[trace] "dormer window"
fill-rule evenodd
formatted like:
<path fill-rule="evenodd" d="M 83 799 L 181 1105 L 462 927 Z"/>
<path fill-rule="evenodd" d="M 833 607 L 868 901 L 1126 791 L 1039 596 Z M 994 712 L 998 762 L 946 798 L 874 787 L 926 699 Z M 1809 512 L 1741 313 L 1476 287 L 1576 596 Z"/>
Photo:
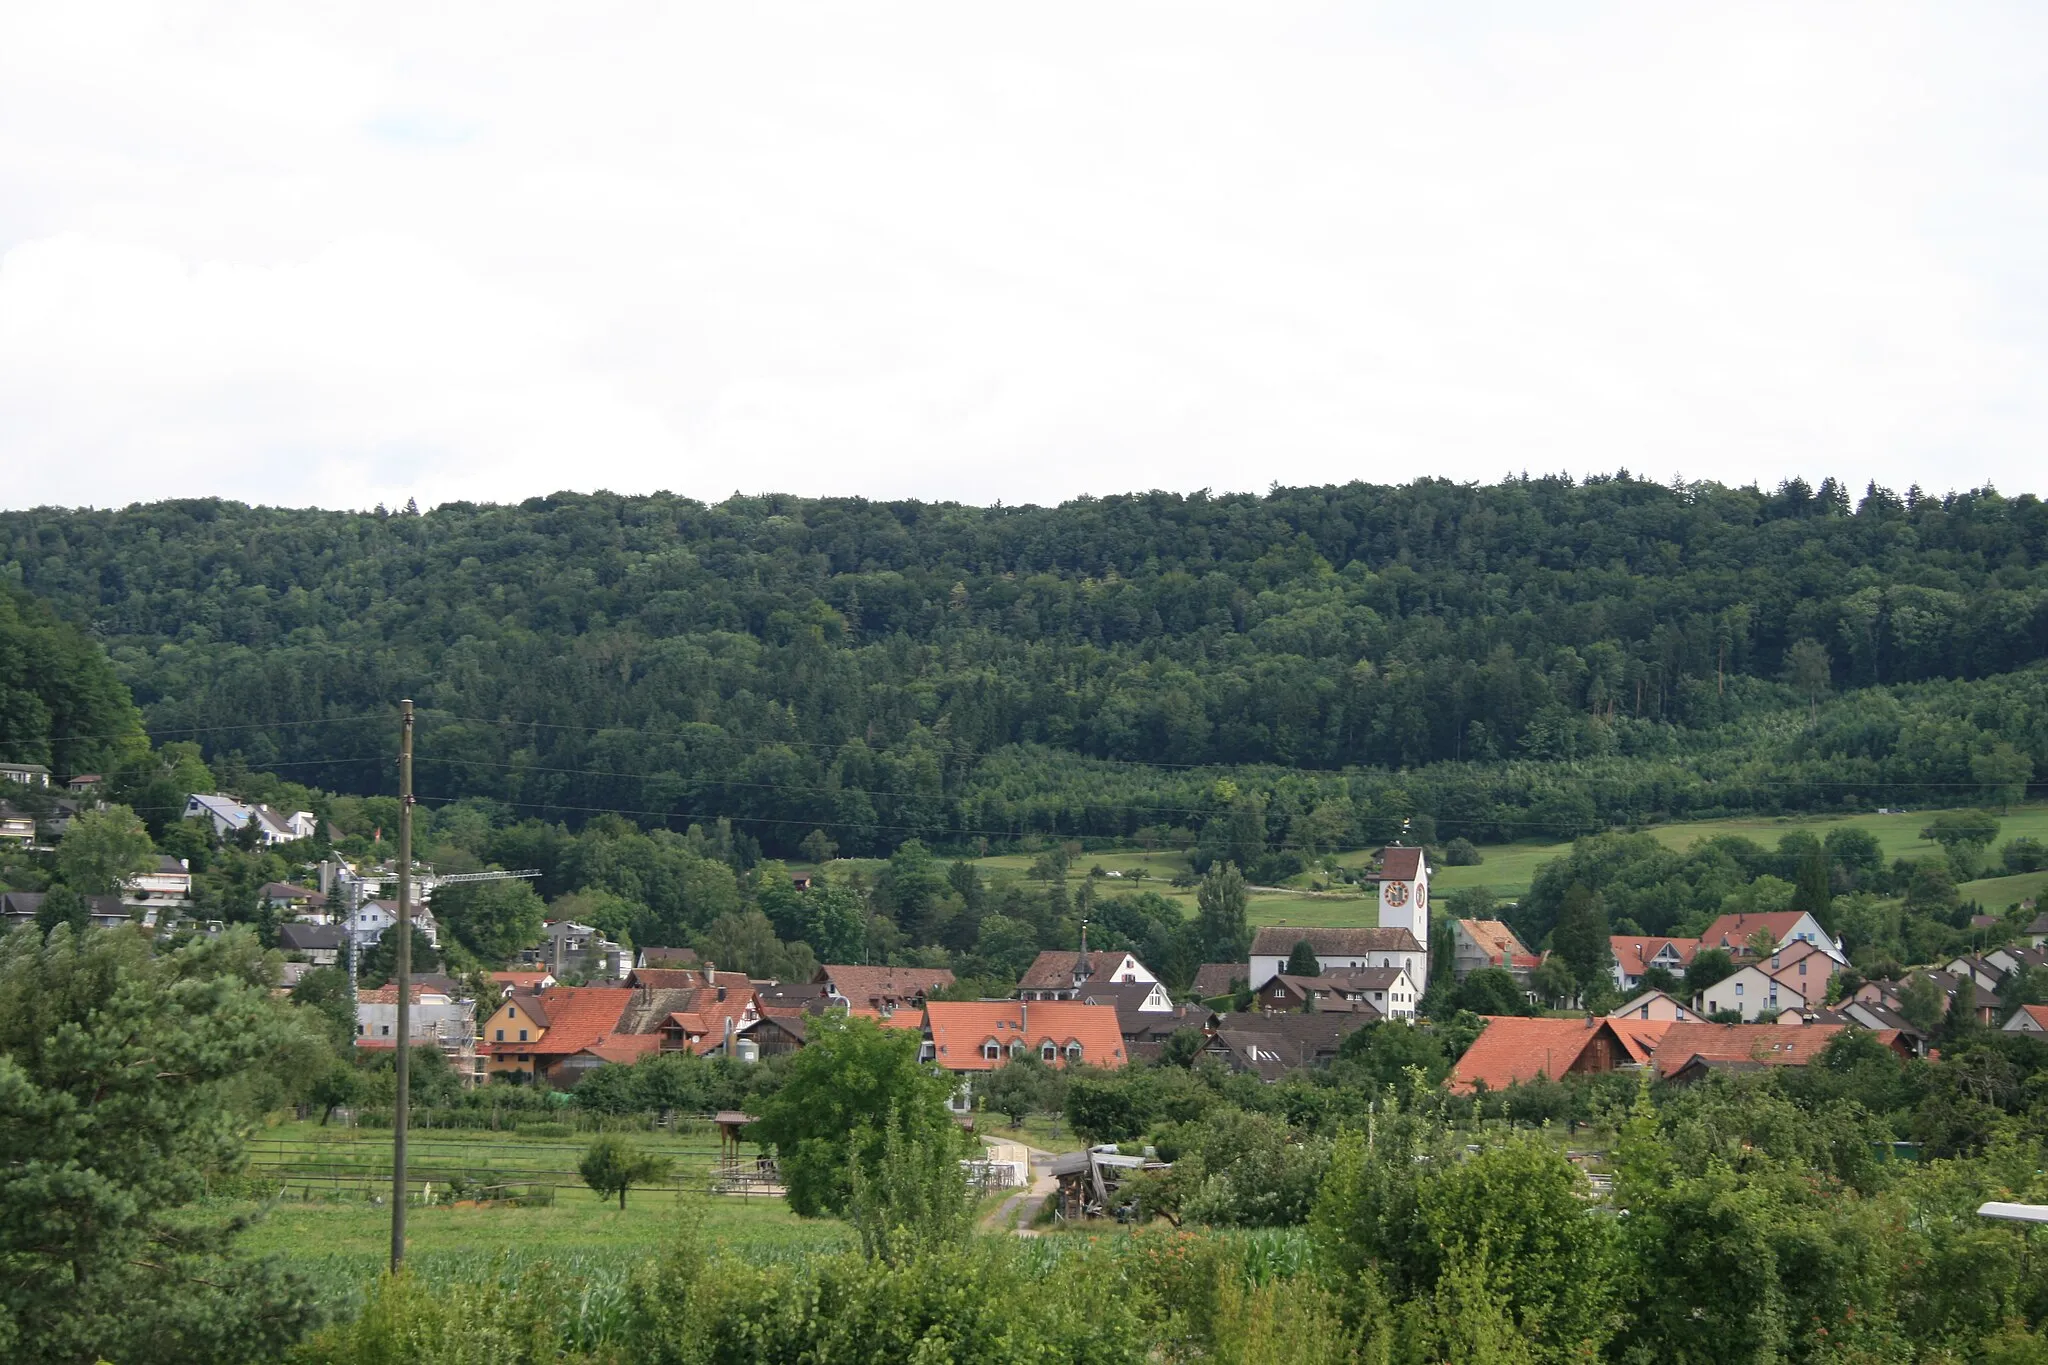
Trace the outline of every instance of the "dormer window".
<path fill-rule="evenodd" d="M 991 1037 L 984 1042 L 982 1049 L 982 1055 L 985 1060 L 995 1061 L 1000 1058 L 1002 1051 L 1000 1043 L 995 1038 Z"/>
<path fill-rule="evenodd" d="M 1077 1041 L 1070 1040 L 1066 1047 L 1066 1060 L 1069 1065 L 1079 1065 L 1083 1055 L 1082 1045 Z"/>
<path fill-rule="evenodd" d="M 1040 1053 L 1040 1060 L 1048 1065 L 1056 1061 L 1059 1051 L 1053 1041 L 1047 1040 L 1041 1044 Z"/>

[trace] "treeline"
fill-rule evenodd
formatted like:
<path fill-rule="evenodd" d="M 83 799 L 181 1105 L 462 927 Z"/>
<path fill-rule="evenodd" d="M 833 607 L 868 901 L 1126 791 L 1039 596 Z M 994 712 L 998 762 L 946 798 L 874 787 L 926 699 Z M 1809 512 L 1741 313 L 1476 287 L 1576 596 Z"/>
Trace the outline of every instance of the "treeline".
<path fill-rule="evenodd" d="M 945 842 L 1199 829 L 1217 769 L 1326 770 L 1307 804 L 1274 795 L 1268 837 L 1299 844 L 1292 822 L 1341 787 L 1361 842 L 1403 804 L 1468 837 L 1579 832 L 1611 819 L 1825 806 L 1986 785 L 1971 764 L 2001 743 L 2048 770 L 2041 675 L 2014 675 L 2048 653 L 2048 508 L 1985 490 L 1940 499 L 1790 483 L 1776 491 L 1659 485 L 1622 477 L 1279 489 L 1263 497 L 1145 494 L 1034 509 L 743 497 L 713 506 L 667 496 L 560 495 L 503 508 L 451 503 L 424 514 L 293 511 L 198 500 L 110 511 L 0 513 L 0 570 L 100 637 L 155 728 L 335 792 L 389 789 L 390 700 L 409 694 L 426 706 L 421 781 L 431 794 L 490 797 L 556 819 L 613 809 L 652 824 L 729 817 L 772 852 L 822 827 L 849 852 L 882 852 L 909 837 Z"/>

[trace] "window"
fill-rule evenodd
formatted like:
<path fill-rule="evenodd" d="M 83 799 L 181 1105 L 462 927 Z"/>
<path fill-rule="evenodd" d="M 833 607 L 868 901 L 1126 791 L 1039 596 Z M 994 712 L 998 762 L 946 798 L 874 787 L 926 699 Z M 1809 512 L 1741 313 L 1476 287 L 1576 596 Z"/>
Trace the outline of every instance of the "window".
<path fill-rule="evenodd" d="M 1057 1060 L 1058 1050 L 1055 1044 L 1048 1040 L 1041 1044 L 1040 1057 L 1042 1062 L 1051 1064 Z"/>
<path fill-rule="evenodd" d="M 1803 976 L 1807 975 L 1807 962 L 1803 959 L 1798 965 L 1798 975 Z"/>
<path fill-rule="evenodd" d="M 380 1034 L 388 1036 L 391 1032 L 391 1025 L 384 1025 L 380 1027 Z"/>
<path fill-rule="evenodd" d="M 523 1028 L 518 1031 L 520 1041 L 528 1041 L 528 1030 Z"/>
<path fill-rule="evenodd" d="M 985 1041 L 982 1048 L 982 1054 L 985 1060 L 995 1061 L 1000 1057 L 1002 1049 L 997 1040 L 992 1037 Z"/>
<path fill-rule="evenodd" d="M 1013 1040 L 1009 1047 L 1009 1054 L 1014 1058 L 1023 1055 L 1026 1049 L 1026 1046 L 1021 1039 Z"/>
<path fill-rule="evenodd" d="M 1077 1065 L 1081 1062 L 1083 1053 L 1082 1046 L 1076 1041 L 1070 1041 L 1066 1048 L 1066 1057 L 1069 1065 Z"/>
<path fill-rule="evenodd" d="M 1739 997 L 1744 994 L 1744 987 L 1743 983 L 1736 983 L 1734 988 L 1735 994 Z"/>
<path fill-rule="evenodd" d="M 497 1029 L 495 1035 L 495 1041 L 502 1042 L 505 1040 L 505 1031 L 502 1029 Z"/>

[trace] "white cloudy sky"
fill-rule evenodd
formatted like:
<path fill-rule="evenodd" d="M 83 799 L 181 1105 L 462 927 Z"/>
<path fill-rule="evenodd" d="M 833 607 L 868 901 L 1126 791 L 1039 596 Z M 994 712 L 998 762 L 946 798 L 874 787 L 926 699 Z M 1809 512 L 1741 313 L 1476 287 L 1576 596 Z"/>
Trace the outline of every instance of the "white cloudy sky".
<path fill-rule="evenodd" d="M 1603 469 L 1769 483 L 1791 474 L 2048 492 L 2048 148 L 2048 8 L 2037 4 L 1137 4 L 517 4 L 422 6 L 8 4 L 0 14 L 0 505 L 105 504 L 197 494 L 336 506 L 520 497 L 561 489 L 824 492 L 1042 502 L 1086 492 Z"/>

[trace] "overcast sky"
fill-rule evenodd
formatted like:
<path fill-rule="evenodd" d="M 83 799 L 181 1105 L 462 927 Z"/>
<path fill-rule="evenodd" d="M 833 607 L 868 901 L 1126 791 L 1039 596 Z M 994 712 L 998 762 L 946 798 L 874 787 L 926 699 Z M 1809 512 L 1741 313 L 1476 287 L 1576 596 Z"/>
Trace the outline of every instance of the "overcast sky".
<path fill-rule="evenodd" d="M 2048 5 L 1239 4 L 561 4 L 106 6 L 11 4 L 0 17 L 0 505 L 96 504 L 196 495 L 344 507 L 659 487 L 716 500 L 736 490 L 1039 502 L 1116 491 L 1611 470 L 1773 484 L 1786 475 L 2048 492 Z"/>

